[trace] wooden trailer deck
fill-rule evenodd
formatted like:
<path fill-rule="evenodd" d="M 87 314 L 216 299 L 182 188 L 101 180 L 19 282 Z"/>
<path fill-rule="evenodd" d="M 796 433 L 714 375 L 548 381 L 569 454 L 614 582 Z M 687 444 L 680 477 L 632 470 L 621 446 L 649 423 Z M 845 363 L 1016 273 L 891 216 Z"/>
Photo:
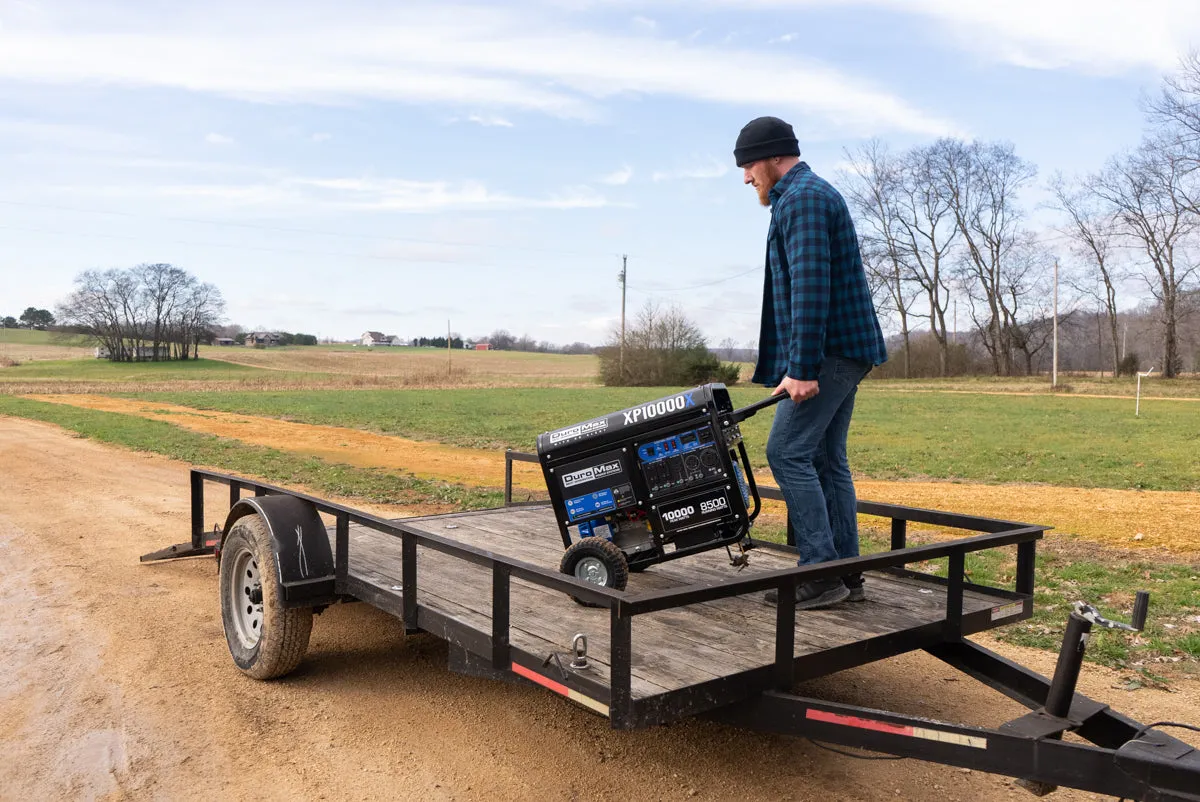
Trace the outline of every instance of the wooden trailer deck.
<path fill-rule="evenodd" d="M 632 626 L 631 696 L 634 702 L 691 688 L 730 682 L 758 669 L 767 670 L 776 662 L 776 606 L 764 603 L 761 591 L 638 615 Z M 796 679 L 818 676 L 942 641 L 948 616 L 946 584 L 931 577 L 917 577 L 900 572 L 866 573 L 867 602 L 845 602 L 830 609 L 796 612 L 795 641 Z M 581 607 L 564 593 L 514 577 L 511 581 L 509 618 L 510 646 L 540 661 L 558 655 L 561 666 L 569 663 L 572 640 L 578 632 L 588 636 L 589 668 L 570 674 L 607 697 L 610 675 L 610 610 Z M 417 546 L 417 625 L 481 656 L 491 653 L 493 577 L 491 569 L 424 546 Z M 549 507 L 523 507 L 395 520 L 396 524 L 556 572 L 562 555 L 561 539 Z M 350 524 L 346 588 L 356 596 L 400 617 L 404 610 L 402 539 L 358 524 Z M 741 571 L 731 566 L 723 548 L 661 564 L 630 576 L 627 593 L 634 594 L 724 583 L 795 566 L 795 554 L 761 547 L 751 552 L 750 565 Z M 1032 607 L 1027 598 L 1008 591 L 969 585 L 963 589 L 961 632 L 970 633 L 1029 617 Z"/>

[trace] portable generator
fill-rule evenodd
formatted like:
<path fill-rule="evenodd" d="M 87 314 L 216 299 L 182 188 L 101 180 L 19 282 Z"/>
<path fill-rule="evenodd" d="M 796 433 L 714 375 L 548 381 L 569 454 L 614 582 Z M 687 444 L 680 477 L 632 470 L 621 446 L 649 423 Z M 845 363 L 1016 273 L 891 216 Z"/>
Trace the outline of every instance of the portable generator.
<path fill-rule="evenodd" d="M 566 552 L 559 569 L 583 580 L 623 590 L 630 571 L 637 572 L 653 564 L 736 543 L 740 553 L 730 558 L 736 566 L 745 564 L 750 528 L 762 507 L 738 424 L 761 409 L 787 396 L 779 394 L 734 411 L 727 387 L 714 382 L 587 421 L 539 435 L 536 446 Z"/>

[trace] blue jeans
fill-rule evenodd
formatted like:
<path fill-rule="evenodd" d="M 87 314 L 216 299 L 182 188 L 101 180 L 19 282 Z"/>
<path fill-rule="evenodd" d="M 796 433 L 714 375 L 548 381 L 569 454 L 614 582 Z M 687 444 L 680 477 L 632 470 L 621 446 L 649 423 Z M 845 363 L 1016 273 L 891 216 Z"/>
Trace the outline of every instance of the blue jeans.
<path fill-rule="evenodd" d="M 855 492 L 847 457 L 847 438 L 858 385 L 871 369 L 869 364 L 835 356 L 826 356 L 819 371 L 819 394 L 798 404 L 787 399 L 778 403 L 766 450 L 768 462 L 785 500 L 800 556 L 799 566 L 858 556 L 859 550 Z"/>

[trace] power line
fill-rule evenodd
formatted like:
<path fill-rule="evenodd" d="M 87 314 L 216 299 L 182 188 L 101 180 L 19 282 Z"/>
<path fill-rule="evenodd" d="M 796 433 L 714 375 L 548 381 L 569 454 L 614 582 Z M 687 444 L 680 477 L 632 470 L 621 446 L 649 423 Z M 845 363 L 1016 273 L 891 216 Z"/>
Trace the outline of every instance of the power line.
<path fill-rule="evenodd" d="M 631 288 L 645 292 L 650 292 L 665 293 L 669 294 L 707 287 L 733 280 L 762 270 L 762 267 L 756 267 L 736 273 L 732 275 L 706 282 L 681 287 L 662 289 L 637 286 L 631 286 Z"/>

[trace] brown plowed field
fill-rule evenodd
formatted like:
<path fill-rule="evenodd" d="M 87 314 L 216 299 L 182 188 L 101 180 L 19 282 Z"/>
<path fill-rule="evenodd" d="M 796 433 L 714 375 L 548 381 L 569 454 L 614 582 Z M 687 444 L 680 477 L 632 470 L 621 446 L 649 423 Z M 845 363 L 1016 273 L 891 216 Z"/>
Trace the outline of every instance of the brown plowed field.
<path fill-rule="evenodd" d="M 294 676 L 266 684 L 247 679 L 232 666 L 221 631 L 214 561 L 206 559 L 142 565 L 137 555 L 183 539 L 187 529 L 187 464 L 98 445 L 45 424 L 0 417 L 0 750 L 0 797 L 7 799 L 322 799 L 897 800 L 1026 800 L 1028 795 L 1003 778 L 912 761 L 861 761 L 823 751 L 807 742 L 749 733 L 702 721 L 628 733 L 609 730 L 606 721 L 542 689 L 461 677 L 446 671 L 444 646 L 427 636 L 404 637 L 397 621 L 362 604 L 333 607 L 317 618 L 308 658 Z M 955 721 L 995 724 L 1023 713 L 1015 704 L 924 655 L 915 654 L 808 683 L 803 692 Z M 1200 695 L 1196 682 L 1180 681 L 1173 692 L 1116 690 L 1116 673 L 1088 665 L 1080 689 L 1143 721 L 1194 720 Z M 1045 674 L 1052 670 L 1053 654 L 987 643 Z M 1088 794 L 1060 790 L 1059 802 L 1096 798 Z"/>
<path fill-rule="evenodd" d="M 1152 548 L 1190 557 L 1200 553 L 1200 493 L 1071 488 L 1042 485 L 992 485 L 952 482 L 883 481 L 861 479 L 856 481 L 860 498 L 1050 525 L 1059 531 L 1077 534 L 1093 542 L 1124 548 Z M 406 470 L 418 476 L 442 479 L 464 484 L 496 487 L 503 485 L 503 457 L 499 453 L 410 440 L 352 429 L 313 425 L 96 395 L 67 394 L 30 396 L 39 400 L 136 415 L 166 421 L 186 428 L 353 465 Z M 540 492 L 546 488 L 538 466 L 527 463 L 514 464 L 514 481 L 517 487 Z M 768 503 L 766 514 L 781 514 L 783 507 Z"/>

